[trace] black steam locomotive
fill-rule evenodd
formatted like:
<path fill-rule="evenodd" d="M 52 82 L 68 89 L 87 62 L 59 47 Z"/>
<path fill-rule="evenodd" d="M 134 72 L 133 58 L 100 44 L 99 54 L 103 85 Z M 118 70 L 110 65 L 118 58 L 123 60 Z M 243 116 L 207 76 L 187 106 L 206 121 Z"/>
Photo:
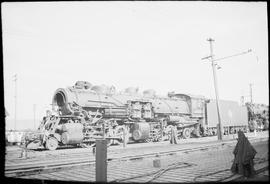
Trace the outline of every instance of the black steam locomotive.
<path fill-rule="evenodd" d="M 124 91 L 117 93 L 115 87 L 102 85 L 98 86 L 93 86 L 89 82 L 79 81 L 71 87 L 57 89 L 53 97 L 53 111 L 55 114 L 48 113 L 43 119 L 36 134 L 28 137 L 29 142 L 44 146 L 48 149 L 53 150 L 62 145 L 71 145 L 92 146 L 97 138 L 106 138 L 108 144 L 115 144 L 132 142 L 142 142 L 161 141 L 170 139 L 170 131 L 176 131 L 177 139 L 213 135 L 217 134 L 217 122 L 215 101 L 207 99 L 203 96 L 197 96 L 172 92 L 165 96 L 157 96 L 154 90 L 145 90 L 141 95 L 136 88 L 128 88 Z M 244 131 L 248 131 L 248 108 L 245 106 L 239 106 L 237 102 L 220 100 L 221 116 L 224 134 L 233 133 L 239 129 Z"/>

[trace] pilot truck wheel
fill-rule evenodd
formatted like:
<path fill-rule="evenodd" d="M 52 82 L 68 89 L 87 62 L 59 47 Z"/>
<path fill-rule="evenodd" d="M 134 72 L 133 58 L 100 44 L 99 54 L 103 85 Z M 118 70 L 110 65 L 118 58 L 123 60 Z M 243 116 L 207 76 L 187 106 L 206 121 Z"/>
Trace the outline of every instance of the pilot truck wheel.
<path fill-rule="evenodd" d="M 56 150 L 58 146 L 58 140 L 57 139 L 53 137 L 49 137 L 46 142 L 46 148 L 50 150 Z"/>

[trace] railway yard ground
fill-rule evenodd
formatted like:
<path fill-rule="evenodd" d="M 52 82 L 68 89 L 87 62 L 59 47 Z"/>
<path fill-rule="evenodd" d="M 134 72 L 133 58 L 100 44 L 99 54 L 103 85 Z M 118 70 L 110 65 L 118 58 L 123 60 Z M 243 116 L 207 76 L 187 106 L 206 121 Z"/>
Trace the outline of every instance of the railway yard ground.
<path fill-rule="evenodd" d="M 263 131 L 256 134 L 252 133 L 245 133 L 257 152 L 256 156 L 254 160 L 255 164 L 256 176 L 250 179 L 246 179 L 239 175 L 233 175 L 230 170 L 232 163 L 234 157 L 232 153 L 237 141 L 237 135 L 230 135 L 224 136 L 222 141 L 218 141 L 216 136 L 186 139 L 179 140 L 177 144 L 170 144 L 169 141 L 149 143 L 128 144 L 125 148 L 123 145 L 109 146 L 107 153 L 107 182 L 143 182 L 157 182 L 166 183 L 170 182 L 177 183 L 189 182 L 230 181 L 269 181 L 269 172 L 268 168 L 269 158 L 269 131 Z M 5 165 L 5 174 L 6 178 L 12 180 L 25 179 L 30 183 L 30 179 L 41 181 L 45 183 L 50 181 L 95 182 L 95 156 L 92 151 L 92 148 L 60 148 L 54 151 L 42 150 L 32 151 L 28 151 L 27 158 L 20 158 L 21 152 L 21 148 L 17 146 L 6 146 Z M 160 167 L 153 167 L 158 160 Z"/>

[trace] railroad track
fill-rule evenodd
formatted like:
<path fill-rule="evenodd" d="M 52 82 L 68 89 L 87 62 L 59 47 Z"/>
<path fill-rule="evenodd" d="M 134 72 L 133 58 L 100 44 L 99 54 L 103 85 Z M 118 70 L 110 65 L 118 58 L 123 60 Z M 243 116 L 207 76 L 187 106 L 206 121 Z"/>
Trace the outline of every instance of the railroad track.
<path fill-rule="evenodd" d="M 39 173 L 45 173 L 52 172 L 57 170 L 68 169 L 72 167 L 75 167 L 95 164 L 95 157 L 89 154 L 85 155 L 86 154 L 76 154 L 68 158 L 56 159 L 44 161 L 40 161 L 14 164 L 15 165 L 7 165 L 5 169 L 5 176 L 10 177 L 15 177 L 22 176 L 31 175 Z M 119 155 L 119 153 L 114 153 L 108 154 L 107 162 L 112 162 L 122 160 L 131 160 L 142 159 L 151 157 L 155 157 L 156 155 L 163 156 L 171 155 L 179 153 L 186 153 L 211 149 L 219 147 L 220 145 L 207 145 L 194 148 L 175 149 L 166 151 L 161 149 L 157 151 L 156 149 L 154 152 L 132 155 L 133 154 L 123 155 Z M 79 158 L 78 155 L 82 155 Z"/>
<path fill-rule="evenodd" d="M 5 177 L 17 177 L 22 176 L 33 175 L 39 173 L 47 173 L 67 169 L 95 164 L 95 157 L 92 153 L 92 149 L 86 149 L 79 153 L 75 152 L 69 155 L 64 155 L 59 157 L 55 154 L 52 154 L 50 160 L 40 160 L 40 158 L 36 158 L 31 160 L 24 160 L 20 163 L 6 164 L 5 171 Z M 202 146 L 190 148 L 177 148 L 169 146 L 165 148 L 170 150 L 164 151 L 164 147 L 160 147 L 159 149 L 154 149 L 150 151 L 148 149 L 148 153 L 140 153 L 134 154 L 131 149 L 130 153 L 126 153 L 124 154 L 119 150 L 108 152 L 107 162 L 112 162 L 122 160 L 131 160 L 142 159 L 151 157 L 155 157 L 157 155 L 162 156 L 175 155 L 173 154 L 186 153 L 200 151 L 217 148 L 223 145 L 231 145 L 236 141 L 231 141 L 229 142 Z"/>

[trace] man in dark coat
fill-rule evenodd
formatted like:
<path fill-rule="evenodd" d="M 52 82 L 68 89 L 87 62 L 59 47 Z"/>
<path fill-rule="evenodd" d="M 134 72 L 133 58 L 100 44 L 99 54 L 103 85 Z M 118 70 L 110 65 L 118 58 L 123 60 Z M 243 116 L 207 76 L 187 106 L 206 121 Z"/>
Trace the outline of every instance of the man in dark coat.
<path fill-rule="evenodd" d="M 171 130 L 171 136 L 170 143 L 173 144 L 177 144 L 177 132 L 176 127 L 173 127 L 172 125 Z"/>
<path fill-rule="evenodd" d="M 231 170 L 233 173 L 237 173 L 242 175 L 246 177 L 253 177 L 255 173 L 253 160 L 257 152 L 256 151 L 245 136 L 243 132 L 240 130 L 238 133 L 238 141 L 236 146 L 233 152 L 234 156 L 235 156 L 233 164 L 231 168 Z"/>

